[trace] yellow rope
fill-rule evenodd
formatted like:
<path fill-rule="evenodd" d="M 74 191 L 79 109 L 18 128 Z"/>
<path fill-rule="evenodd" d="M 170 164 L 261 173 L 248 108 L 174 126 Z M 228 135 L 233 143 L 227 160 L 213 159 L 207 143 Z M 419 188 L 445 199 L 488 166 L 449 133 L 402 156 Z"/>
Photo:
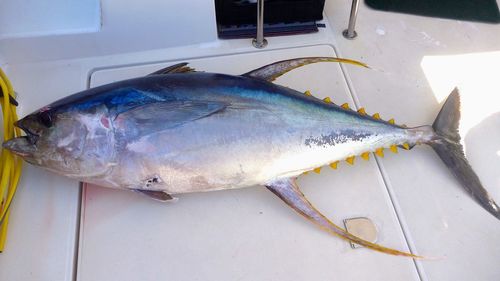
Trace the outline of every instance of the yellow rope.
<path fill-rule="evenodd" d="M 22 163 L 21 159 L 9 151 L 2 148 L 0 156 L 0 240 L 0 252 L 3 252 L 7 235 L 7 229 L 9 221 L 10 210 L 10 206 L 16 190 L 19 179 L 21 175 Z M 15 106 L 10 103 L 9 96 L 15 97 L 15 94 L 11 84 L 4 72 L 0 69 L 0 88 L 3 95 L 0 100 L 3 116 L 3 128 L 4 130 L 2 142 L 21 135 L 21 130 L 13 125 L 18 119 Z"/>

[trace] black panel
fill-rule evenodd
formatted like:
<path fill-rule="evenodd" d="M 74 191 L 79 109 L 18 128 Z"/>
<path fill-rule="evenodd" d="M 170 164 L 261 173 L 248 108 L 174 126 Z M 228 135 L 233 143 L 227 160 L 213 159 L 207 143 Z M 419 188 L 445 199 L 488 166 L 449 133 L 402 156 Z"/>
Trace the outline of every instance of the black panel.
<path fill-rule="evenodd" d="M 493 23 L 500 23 L 500 12 L 496 0 L 365 0 L 366 4 L 370 7 L 374 9 L 392 12 L 396 12 L 433 17 L 482 22 Z"/>

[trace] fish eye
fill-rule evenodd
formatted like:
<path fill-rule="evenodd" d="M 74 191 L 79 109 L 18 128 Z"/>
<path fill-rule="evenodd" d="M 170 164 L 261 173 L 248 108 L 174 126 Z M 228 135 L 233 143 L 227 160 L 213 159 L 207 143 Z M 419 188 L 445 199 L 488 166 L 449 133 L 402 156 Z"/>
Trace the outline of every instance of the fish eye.
<path fill-rule="evenodd" d="M 38 119 L 44 126 L 48 128 L 52 126 L 52 119 L 49 113 L 47 112 L 40 112 L 38 115 Z"/>

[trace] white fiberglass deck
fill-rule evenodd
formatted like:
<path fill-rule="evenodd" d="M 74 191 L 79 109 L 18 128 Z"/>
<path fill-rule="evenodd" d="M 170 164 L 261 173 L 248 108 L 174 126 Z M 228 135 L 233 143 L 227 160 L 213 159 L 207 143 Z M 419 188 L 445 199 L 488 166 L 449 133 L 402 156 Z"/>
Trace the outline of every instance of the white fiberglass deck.
<path fill-rule="evenodd" d="M 0 280 L 362 280 L 497 280 L 500 275 L 500 223 L 485 211 L 464 192 L 431 149 L 419 147 L 396 155 L 388 152 L 385 158 L 366 162 L 358 158 L 353 168 L 344 163 L 336 172 L 325 167 L 320 175 L 312 173 L 299 179 L 299 183 L 307 197 L 326 215 L 340 225 L 342 219 L 365 216 L 373 220 L 379 231 L 379 243 L 400 249 L 410 248 L 417 253 L 441 258 L 436 260 L 419 261 L 387 256 L 364 249 L 352 250 L 348 244 L 319 230 L 289 208 L 263 187 L 180 196 L 177 204 L 162 204 L 130 192 L 88 187 L 80 195 L 78 183 L 27 165 L 13 207 L 7 249 L 0 257 Z M 148 45 L 148 28 L 158 31 L 157 23 L 143 20 L 144 35 L 137 31 L 129 46 L 126 39 L 93 38 L 104 45 L 82 45 L 80 50 L 74 47 L 75 40 L 92 39 L 91 34 L 55 38 L 62 54 L 53 51 L 48 37 L 0 41 L 0 61 L 20 95 L 20 116 L 24 115 L 56 99 L 85 88 L 125 78 L 143 75 L 179 61 L 186 61 L 199 70 L 235 74 L 239 74 L 276 60 L 304 56 L 335 55 L 364 61 L 378 70 L 370 70 L 334 64 L 316 64 L 299 69 L 279 79 L 278 83 L 300 90 L 309 90 L 319 98 L 329 96 L 337 103 L 347 102 L 365 107 L 368 113 L 380 112 L 383 119 L 395 118 L 397 122 L 413 126 L 432 123 L 443 101 L 455 85 L 462 89 L 463 111 L 461 132 L 464 138 L 467 157 L 496 201 L 500 202 L 500 175 L 496 172 L 500 166 L 500 105 L 496 73 L 500 60 L 500 26 L 377 12 L 361 7 L 357 26 L 358 38 L 352 41 L 345 40 L 339 32 L 346 27 L 350 3 L 330 0 L 325 9 L 327 28 L 311 35 L 271 38 L 267 49 L 256 51 L 247 40 L 217 41 L 211 27 L 204 31 L 199 28 L 189 38 L 183 31 L 182 44 L 162 43 L 163 38 L 153 40 L 154 48 Z M 103 33 L 118 32 L 121 21 L 131 23 L 127 13 L 119 14 L 120 8 L 103 2 Z M 201 9 L 198 24 L 211 25 L 213 14 Z M 150 18 L 174 16 L 171 10 L 152 11 Z M 28 51 L 20 46 L 38 43 L 42 51 Z"/>

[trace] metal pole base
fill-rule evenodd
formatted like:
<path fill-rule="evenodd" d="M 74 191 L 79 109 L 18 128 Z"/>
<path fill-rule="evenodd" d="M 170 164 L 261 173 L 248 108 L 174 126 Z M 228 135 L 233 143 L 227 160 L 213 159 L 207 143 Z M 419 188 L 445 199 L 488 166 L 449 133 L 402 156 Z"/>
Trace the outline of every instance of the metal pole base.
<path fill-rule="evenodd" d="M 352 0 L 352 4 L 350 14 L 348 26 L 348 28 L 342 32 L 343 35 L 346 39 L 351 40 L 357 37 L 357 34 L 355 30 L 355 25 L 358 12 L 359 4 L 359 0 Z"/>
<path fill-rule="evenodd" d="M 352 40 L 356 38 L 357 36 L 357 32 L 353 30 L 352 34 L 349 34 L 349 33 L 348 29 L 347 29 L 343 31 L 342 34 L 346 39 Z"/>
<path fill-rule="evenodd" d="M 263 42 L 258 42 L 258 41 L 255 37 L 252 41 L 252 45 L 256 48 L 260 49 L 265 48 L 268 44 L 267 40 L 265 38 L 261 41 Z"/>

